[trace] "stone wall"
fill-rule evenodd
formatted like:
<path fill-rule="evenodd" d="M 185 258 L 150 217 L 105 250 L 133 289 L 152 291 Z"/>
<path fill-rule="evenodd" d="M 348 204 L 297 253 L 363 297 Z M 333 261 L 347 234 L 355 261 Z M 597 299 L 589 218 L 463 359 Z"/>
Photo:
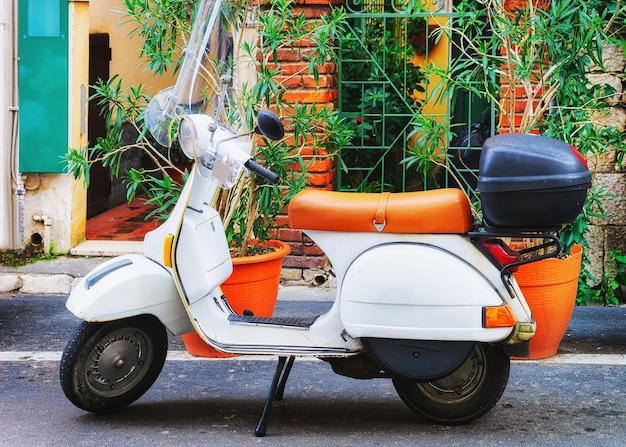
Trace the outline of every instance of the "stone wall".
<path fill-rule="evenodd" d="M 607 219 L 595 219 L 589 233 L 588 238 L 590 245 L 587 255 L 591 262 L 590 270 L 598 283 L 601 279 L 603 271 L 609 258 L 609 251 L 618 249 L 626 254 L 626 166 L 618 166 L 616 162 L 615 153 L 611 153 L 589 157 L 589 163 L 594 175 L 593 184 L 596 189 L 603 188 L 607 196 L 601 200 Z M 593 67 L 587 78 L 594 84 L 607 84 L 616 89 L 615 95 L 611 100 L 613 106 L 610 114 L 593 117 L 599 122 L 606 125 L 614 126 L 626 133 L 626 58 L 623 47 L 619 45 L 610 45 L 604 47 L 603 56 L 604 73 L 597 67 Z"/>

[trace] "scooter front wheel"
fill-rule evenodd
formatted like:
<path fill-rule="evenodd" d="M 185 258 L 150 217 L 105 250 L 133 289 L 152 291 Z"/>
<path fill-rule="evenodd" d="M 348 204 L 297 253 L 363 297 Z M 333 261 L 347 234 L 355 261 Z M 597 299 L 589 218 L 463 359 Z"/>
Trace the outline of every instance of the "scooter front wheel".
<path fill-rule="evenodd" d="M 499 400 L 507 386 L 510 368 L 510 359 L 502 347 L 498 346 L 476 343 L 470 352 L 467 358 L 455 371 L 444 377 L 434 381 L 422 382 L 411 379 L 397 377 L 393 379 L 394 387 L 404 403 L 416 413 L 433 422 L 447 424 L 461 424 L 469 422 L 487 413 Z"/>
<path fill-rule="evenodd" d="M 87 411 L 102 413 L 116 411 L 129 405 L 143 395 L 156 380 L 162 369 L 167 353 L 167 333 L 161 322 L 150 314 L 115 321 L 100 323 L 83 322 L 64 350 L 60 366 L 60 379 L 62 388 L 67 398 L 76 406 Z"/>

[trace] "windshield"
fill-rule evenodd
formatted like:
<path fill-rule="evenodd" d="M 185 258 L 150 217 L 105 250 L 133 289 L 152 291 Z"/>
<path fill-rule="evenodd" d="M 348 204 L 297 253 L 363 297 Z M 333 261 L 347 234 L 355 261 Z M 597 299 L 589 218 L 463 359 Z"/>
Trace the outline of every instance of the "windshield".
<path fill-rule="evenodd" d="M 218 125 L 233 129 L 238 121 L 236 110 L 229 106 L 233 104 L 228 98 L 232 92 L 233 72 L 232 67 L 233 37 L 223 22 L 221 12 L 223 0 L 201 0 L 197 8 L 189 41 L 184 53 L 183 63 L 174 86 L 161 91 L 151 100 L 146 111 L 146 122 L 151 133 L 160 144 L 169 147 L 175 136 L 178 119 L 186 115 L 199 113 L 209 115 Z"/>

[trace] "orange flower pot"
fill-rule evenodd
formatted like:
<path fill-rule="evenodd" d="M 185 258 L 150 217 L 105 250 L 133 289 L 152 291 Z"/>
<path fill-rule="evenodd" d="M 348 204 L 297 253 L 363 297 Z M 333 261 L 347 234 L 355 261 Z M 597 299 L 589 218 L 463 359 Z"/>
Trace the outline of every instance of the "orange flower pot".
<path fill-rule="evenodd" d="M 556 354 L 560 343 L 568 326 L 575 304 L 582 257 L 582 248 L 577 245 L 572 248 L 570 256 L 563 259 L 548 259 L 520 266 L 519 270 L 514 275 L 520 287 L 536 321 L 537 326 L 536 333 L 530 341 L 530 356 L 519 359 L 538 359 L 550 357 Z"/>
<path fill-rule="evenodd" d="M 272 240 L 261 243 L 262 245 L 276 248 L 276 250 L 266 254 L 233 258 L 233 273 L 221 286 L 222 291 L 226 297 L 229 304 L 237 314 L 242 315 L 245 310 L 251 311 L 255 316 L 264 317 L 270 317 L 273 313 L 276 304 L 283 258 L 290 253 L 290 246 L 282 241 Z M 206 344 L 195 331 L 181 335 L 186 349 L 192 355 L 202 357 L 231 357 L 234 355 L 221 352 Z"/>

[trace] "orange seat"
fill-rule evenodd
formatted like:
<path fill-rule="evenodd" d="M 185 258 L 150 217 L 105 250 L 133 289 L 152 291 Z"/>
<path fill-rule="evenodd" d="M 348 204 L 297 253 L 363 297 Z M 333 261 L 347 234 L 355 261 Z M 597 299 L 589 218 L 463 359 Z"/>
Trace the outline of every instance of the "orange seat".
<path fill-rule="evenodd" d="M 364 193 L 338 192 L 311 189 L 300 192 L 292 199 L 289 206 L 289 222 L 292 229 L 303 229 L 352 232 L 421 233 L 466 233 L 471 229 L 472 219 L 469 201 L 464 193 L 458 189 L 445 189 L 400 193 Z"/>

